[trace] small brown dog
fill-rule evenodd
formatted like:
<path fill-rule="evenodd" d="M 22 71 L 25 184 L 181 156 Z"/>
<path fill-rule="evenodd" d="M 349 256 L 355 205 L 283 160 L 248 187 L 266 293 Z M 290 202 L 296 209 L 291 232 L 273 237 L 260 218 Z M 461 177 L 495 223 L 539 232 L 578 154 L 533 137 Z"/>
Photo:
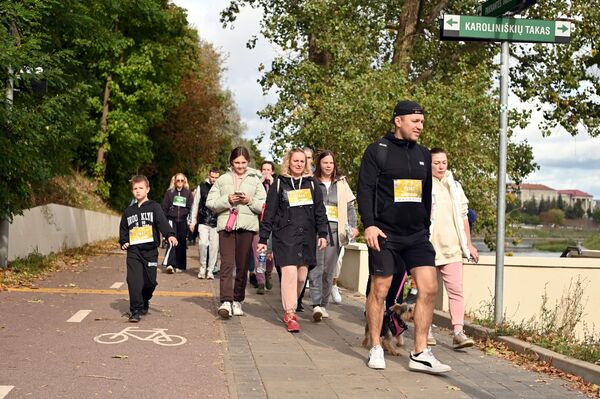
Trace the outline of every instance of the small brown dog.
<path fill-rule="evenodd" d="M 383 320 L 381 345 L 384 350 L 394 356 L 398 356 L 401 354 L 395 348 L 404 346 L 404 339 L 402 333 L 397 331 L 397 327 L 388 325 L 393 322 L 391 320 L 387 313 Z M 392 316 L 407 323 L 414 321 L 414 304 L 409 304 L 404 303 L 400 304 L 395 304 L 389 309 L 395 314 Z M 372 346 L 369 332 L 368 322 L 365 326 L 364 338 L 361 345 L 366 348 L 370 348 Z M 398 335 L 394 335 L 396 331 Z"/>

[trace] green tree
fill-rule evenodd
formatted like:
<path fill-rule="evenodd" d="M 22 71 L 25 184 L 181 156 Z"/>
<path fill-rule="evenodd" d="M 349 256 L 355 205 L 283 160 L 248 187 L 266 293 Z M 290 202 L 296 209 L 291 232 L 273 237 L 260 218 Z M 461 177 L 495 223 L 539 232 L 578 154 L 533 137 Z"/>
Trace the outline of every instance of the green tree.
<path fill-rule="evenodd" d="M 592 218 L 593 220 L 596 224 L 600 224 L 600 208 L 595 208 L 592 214 Z"/>
<path fill-rule="evenodd" d="M 0 147 L 2 151 L 0 158 L 0 219 L 10 219 L 30 206 L 32 189 L 56 174 L 68 171 L 77 141 L 75 127 L 84 121 L 85 115 L 79 112 L 80 103 L 85 102 L 84 87 L 70 72 L 68 66 L 76 62 L 72 52 L 56 47 L 51 25 L 45 23 L 59 2 L 30 0 L 26 1 L 0 1 L 0 79 L 7 84 L 13 82 L 20 87 L 20 92 L 15 92 L 13 101 L 3 99 L 0 108 Z M 32 83 L 43 79 L 48 81 L 48 90 L 47 94 L 32 92 Z"/>
<path fill-rule="evenodd" d="M 437 37 L 439 16 L 444 12 L 475 15 L 478 1 L 472 0 L 344 0 L 286 2 L 279 0 L 232 0 L 222 14 L 224 24 L 232 24 L 242 7 L 251 6 L 263 10 L 262 34 L 283 52 L 265 72 L 261 81 L 265 92 L 276 87 L 279 94 L 278 101 L 262 110 L 261 115 L 272 123 L 273 154 L 278 157 L 288 145 L 307 145 L 336 152 L 341 168 L 347 172 L 351 180 L 355 178 L 362 152 L 367 145 L 390 129 L 390 111 L 397 99 L 409 97 L 421 102 L 427 113 L 425 130 L 421 140 L 426 145 L 444 147 L 448 152 L 452 169 L 460 180 L 477 184 L 464 184 L 467 195 L 478 212 L 482 226 L 490 234 L 493 228 L 496 182 L 498 113 L 494 58 L 498 53 L 498 44 L 482 42 L 440 42 Z M 599 11 L 586 9 L 582 1 L 566 2 L 553 1 L 543 7 L 545 15 L 581 15 L 583 22 L 578 25 L 573 44 L 556 50 L 567 63 L 563 67 L 553 58 L 551 64 L 557 67 L 555 77 L 571 77 L 569 88 L 586 80 L 589 93 L 598 93 L 598 76 L 587 76 L 581 68 L 570 68 L 583 62 L 594 62 L 588 51 L 598 40 L 589 40 L 599 35 L 593 27 Z M 513 81 L 520 86 L 516 91 L 522 100 L 549 103 L 551 96 L 536 95 L 533 87 L 552 84 L 538 72 L 546 70 L 540 66 L 558 54 L 551 50 L 532 49 L 536 56 L 529 59 L 528 46 L 513 46 L 520 68 L 513 68 Z M 517 184 L 536 167 L 528 143 L 509 142 L 508 173 Z M 558 96 L 567 97 L 587 112 L 577 114 L 577 121 L 593 134 L 597 134 L 597 118 L 592 107 L 596 97 L 574 96 L 566 89 Z M 514 111 L 511 115 L 511 127 L 527 125 L 527 113 Z M 568 122 L 557 113 L 549 113 L 552 122 L 562 124 Z M 536 6 L 529 13 L 540 13 L 541 6 Z M 250 48 L 256 39 L 249 40 Z"/>

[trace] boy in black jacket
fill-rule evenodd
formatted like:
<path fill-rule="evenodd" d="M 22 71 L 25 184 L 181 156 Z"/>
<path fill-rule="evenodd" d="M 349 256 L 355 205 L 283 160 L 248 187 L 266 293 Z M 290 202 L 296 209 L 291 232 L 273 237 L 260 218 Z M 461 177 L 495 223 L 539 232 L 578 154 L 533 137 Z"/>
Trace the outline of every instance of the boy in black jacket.
<path fill-rule="evenodd" d="M 148 199 L 150 188 L 148 179 L 142 175 L 136 175 L 130 180 L 133 195 L 137 202 L 128 207 L 123 214 L 120 224 L 120 237 L 119 242 L 122 250 L 127 250 L 127 279 L 130 301 L 130 322 L 139 322 L 141 315 L 147 314 L 151 297 L 157 284 L 156 280 L 158 260 L 158 247 L 160 243 L 160 237 L 159 230 L 173 246 L 178 246 L 174 231 L 170 226 L 160 204 Z"/>

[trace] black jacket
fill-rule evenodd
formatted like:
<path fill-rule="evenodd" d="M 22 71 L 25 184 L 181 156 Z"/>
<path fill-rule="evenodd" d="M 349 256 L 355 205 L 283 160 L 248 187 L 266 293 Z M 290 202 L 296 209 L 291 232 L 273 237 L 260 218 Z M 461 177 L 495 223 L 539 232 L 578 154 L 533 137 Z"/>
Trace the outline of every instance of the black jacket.
<path fill-rule="evenodd" d="M 326 239 L 328 232 L 328 222 L 321 189 L 312 177 L 304 177 L 300 186 L 300 179 L 294 179 L 293 185 L 290 177 L 280 176 L 274 180 L 268 191 L 263 219 L 260 225 L 259 238 L 260 243 L 267 244 L 270 234 L 273 233 L 273 251 L 276 255 L 275 260 L 277 265 L 307 265 L 312 266 L 316 265 L 316 245 L 317 237 Z M 313 205 L 289 207 L 288 192 L 298 188 L 310 189 L 312 193 Z"/>
<path fill-rule="evenodd" d="M 211 210 L 206 207 L 206 200 L 209 192 L 213 185 L 206 181 L 198 187 L 199 189 L 196 195 L 200 195 L 197 218 L 198 223 L 201 224 L 207 225 L 211 227 L 217 227 L 217 218 Z"/>
<path fill-rule="evenodd" d="M 399 139 L 389 132 L 385 137 L 390 143 L 387 147 L 387 151 L 385 165 L 381 171 L 378 164 L 378 151 L 379 141 L 371 144 L 366 149 L 361 162 L 357 194 L 358 206 L 361 219 L 365 228 L 375 225 L 385 232 L 404 236 L 428 230 L 430 223 L 432 192 L 431 157 L 430 151 L 415 142 Z M 421 180 L 422 198 L 421 202 L 394 202 L 394 179 L 406 179 Z"/>
<path fill-rule="evenodd" d="M 160 244 L 160 232 L 166 237 L 174 236 L 175 234 L 168 222 L 160 205 L 156 202 L 151 200 L 147 200 L 139 207 L 136 203 L 126 208 L 120 223 L 119 236 L 119 243 L 121 246 L 129 242 L 129 232 L 135 227 L 139 227 L 150 224 L 152 225 L 153 237 L 154 241 L 140 244 L 129 247 L 128 251 L 135 249 L 143 251 L 155 250 Z"/>
<path fill-rule="evenodd" d="M 178 191 L 177 189 L 169 190 L 166 192 L 163 200 L 162 207 L 167 218 L 178 222 L 186 221 L 189 214 L 191 210 L 193 203 L 193 196 L 190 190 L 182 187 L 182 191 Z M 174 198 L 178 195 L 186 198 L 186 202 L 185 207 L 175 206 L 173 204 Z"/>

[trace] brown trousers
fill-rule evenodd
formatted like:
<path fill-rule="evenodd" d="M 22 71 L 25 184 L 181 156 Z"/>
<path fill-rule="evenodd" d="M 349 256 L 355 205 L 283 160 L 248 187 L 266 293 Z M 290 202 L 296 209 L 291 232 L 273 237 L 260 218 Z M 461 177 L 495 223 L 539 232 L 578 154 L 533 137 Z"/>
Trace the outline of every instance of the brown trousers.
<path fill-rule="evenodd" d="M 242 302 L 245 298 L 245 292 L 248 276 L 249 259 L 251 252 L 251 248 L 254 232 L 242 230 L 229 232 L 223 231 L 219 231 L 219 242 L 221 258 L 220 281 L 220 302 L 235 301 Z M 233 274 L 235 268 L 235 281 L 233 281 Z"/>

